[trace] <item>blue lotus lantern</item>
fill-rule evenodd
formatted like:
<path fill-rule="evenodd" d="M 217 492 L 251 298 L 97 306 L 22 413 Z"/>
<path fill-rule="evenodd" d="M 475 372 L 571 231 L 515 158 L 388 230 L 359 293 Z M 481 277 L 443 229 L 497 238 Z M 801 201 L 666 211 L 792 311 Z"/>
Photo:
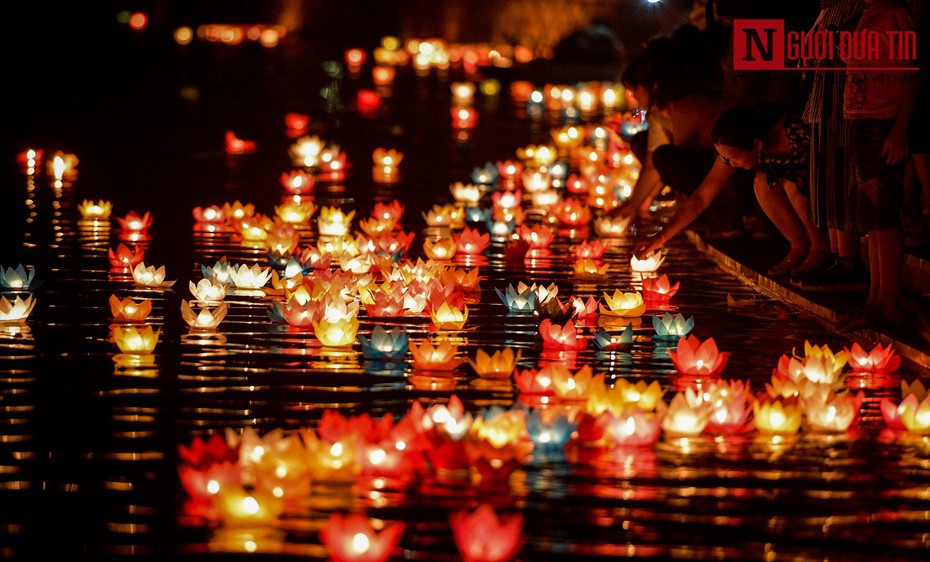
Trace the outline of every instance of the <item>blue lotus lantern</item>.
<path fill-rule="evenodd" d="M 572 422 L 563 414 L 559 413 L 555 414 L 551 411 L 536 409 L 527 418 L 527 428 L 530 438 L 534 444 L 534 453 L 538 453 L 544 456 L 564 453 L 564 449 L 567 442 L 576 428 L 576 424 Z"/>
<path fill-rule="evenodd" d="M 599 350 L 609 351 L 614 350 L 623 349 L 630 346 L 633 340 L 633 327 L 632 323 L 628 323 L 620 334 L 613 334 L 602 328 L 595 333 L 594 338 L 594 342 Z"/>
<path fill-rule="evenodd" d="M 492 186 L 496 186 L 499 175 L 498 167 L 493 162 L 488 162 L 482 167 L 478 167 L 474 168 L 471 174 L 471 178 L 472 182 L 478 185 Z"/>
<path fill-rule="evenodd" d="M 661 316 L 657 315 L 653 316 L 653 325 L 655 332 L 654 339 L 661 341 L 672 341 L 677 342 L 680 338 L 685 337 L 694 329 L 694 320 L 693 316 L 686 319 L 683 314 L 675 314 L 667 313 Z"/>
<path fill-rule="evenodd" d="M 372 333 L 370 340 L 363 336 L 358 334 L 357 338 L 361 345 L 363 356 L 366 359 L 377 360 L 392 360 L 403 359 L 408 350 L 409 344 L 409 336 L 403 329 L 396 327 L 388 331 L 380 326 L 375 326 Z"/>
<path fill-rule="evenodd" d="M 531 314 L 535 311 L 535 307 L 538 296 L 532 285 L 520 291 L 511 284 L 503 292 L 495 287 L 495 291 L 510 313 L 519 314 Z"/>
<path fill-rule="evenodd" d="M 30 266 L 27 270 L 21 263 L 15 268 L 10 267 L 6 268 L 0 267 L 0 287 L 6 290 L 13 291 L 28 291 L 33 282 L 35 274 L 35 269 Z"/>

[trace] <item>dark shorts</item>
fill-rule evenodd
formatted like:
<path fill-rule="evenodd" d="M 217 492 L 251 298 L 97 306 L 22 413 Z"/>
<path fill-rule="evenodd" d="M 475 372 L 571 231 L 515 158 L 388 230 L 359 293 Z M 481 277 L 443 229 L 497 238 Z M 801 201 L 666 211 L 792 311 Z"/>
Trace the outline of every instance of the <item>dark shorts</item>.
<path fill-rule="evenodd" d="M 854 119 L 850 121 L 852 127 L 852 156 L 855 175 L 857 215 L 857 227 L 860 232 L 889 229 L 900 226 L 904 191 L 904 164 L 888 165 L 881 153 L 883 144 L 894 123 L 892 119 Z"/>

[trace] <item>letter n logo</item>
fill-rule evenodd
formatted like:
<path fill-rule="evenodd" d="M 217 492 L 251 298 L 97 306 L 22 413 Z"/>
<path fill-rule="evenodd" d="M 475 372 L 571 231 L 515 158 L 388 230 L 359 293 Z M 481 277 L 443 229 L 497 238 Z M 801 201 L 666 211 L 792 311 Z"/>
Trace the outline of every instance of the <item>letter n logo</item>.
<path fill-rule="evenodd" d="M 733 53 L 734 57 L 733 66 L 734 70 L 777 70 L 784 69 L 784 53 L 785 49 L 784 20 L 736 19 L 733 26 Z"/>

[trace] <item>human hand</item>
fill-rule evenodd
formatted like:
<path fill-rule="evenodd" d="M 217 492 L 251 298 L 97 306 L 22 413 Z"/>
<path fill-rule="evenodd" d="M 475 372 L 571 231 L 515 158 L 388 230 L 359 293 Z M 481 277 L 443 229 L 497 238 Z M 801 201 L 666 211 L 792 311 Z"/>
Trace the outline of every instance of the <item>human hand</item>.
<path fill-rule="evenodd" d="M 648 259 L 648 257 L 663 246 L 663 243 L 659 237 L 655 236 L 642 241 L 636 245 L 633 252 L 635 257 L 641 260 Z"/>
<path fill-rule="evenodd" d="M 907 156 L 909 151 L 908 146 L 908 137 L 906 127 L 902 127 L 894 126 L 882 145 L 881 155 L 885 160 L 888 165 L 894 165 L 904 160 Z"/>

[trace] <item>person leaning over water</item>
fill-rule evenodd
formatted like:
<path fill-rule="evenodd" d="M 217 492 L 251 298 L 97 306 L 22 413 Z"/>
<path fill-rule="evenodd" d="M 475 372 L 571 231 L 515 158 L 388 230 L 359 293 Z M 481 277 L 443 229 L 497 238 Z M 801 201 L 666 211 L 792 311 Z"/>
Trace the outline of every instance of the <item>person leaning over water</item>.
<path fill-rule="evenodd" d="M 736 168 L 754 171 L 753 190 L 762 210 L 791 246 L 788 254 L 767 272 L 774 276 L 802 272 L 822 265 L 830 256 L 827 230 L 815 227 L 809 219 L 809 206 L 806 191 L 808 174 L 809 130 L 797 116 L 786 115 L 778 105 L 767 103 L 754 108 L 733 108 L 721 114 L 714 124 L 711 135 L 718 155 L 710 171 L 695 191 L 681 203 L 677 212 L 662 230 L 636 247 L 634 254 L 641 259 L 659 249 L 676 234 L 687 227 L 709 207 Z"/>

